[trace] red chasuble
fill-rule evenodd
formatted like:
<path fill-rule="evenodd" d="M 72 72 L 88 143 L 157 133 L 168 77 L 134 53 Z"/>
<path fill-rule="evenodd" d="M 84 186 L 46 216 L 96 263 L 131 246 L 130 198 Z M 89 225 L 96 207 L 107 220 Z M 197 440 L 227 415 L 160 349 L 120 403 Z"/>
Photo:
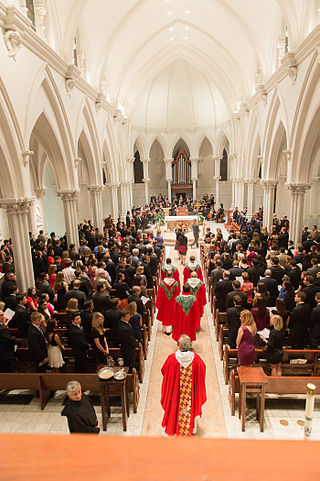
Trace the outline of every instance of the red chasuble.
<path fill-rule="evenodd" d="M 190 264 L 186 265 L 183 271 L 183 284 L 185 284 L 190 277 L 192 272 L 196 272 L 197 273 L 197 277 L 202 281 L 203 281 L 203 277 L 202 270 L 199 264 L 195 263 L 188 263 Z"/>
<path fill-rule="evenodd" d="M 158 310 L 157 317 L 158 320 L 161 321 L 164 326 L 169 326 L 173 325 L 173 310 L 176 297 L 180 294 L 180 288 L 178 283 L 175 279 L 171 278 L 165 278 L 163 282 L 162 280 L 159 285 L 156 306 Z"/>
<path fill-rule="evenodd" d="M 196 296 L 197 299 L 199 304 L 200 311 L 200 315 L 202 318 L 204 311 L 204 307 L 207 303 L 206 292 L 206 288 L 204 282 L 199 279 L 195 278 L 192 278 L 188 279 L 187 283 L 190 287 L 190 290 L 192 295 Z"/>
<path fill-rule="evenodd" d="M 170 270 L 171 270 L 173 274 L 173 278 L 178 282 L 180 289 L 180 285 L 179 272 L 177 268 L 177 267 L 169 265 L 166 264 L 161 270 L 161 280 L 163 281 L 167 276 L 167 271 Z"/>
<path fill-rule="evenodd" d="M 162 387 L 161 404 L 165 412 L 163 418 L 162 425 L 165 429 L 167 435 L 191 436 L 194 426 L 194 418 L 202 414 L 202 407 L 206 400 L 206 391 L 205 382 L 206 366 L 199 356 L 195 354 L 192 362 L 186 369 L 178 362 L 174 353 L 169 355 L 162 368 L 163 380 Z"/>
<path fill-rule="evenodd" d="M 177 296 L 175 300 L 173 316 L 173 327 L 172 338 L 177 342 L 182 334 L 186 334 L 190 337 L 192 341 L 196 340 L 196 332 L 200 326 L 200 310 L 198 302 L 195 296 L 191 294 L 182 294 Z"/>

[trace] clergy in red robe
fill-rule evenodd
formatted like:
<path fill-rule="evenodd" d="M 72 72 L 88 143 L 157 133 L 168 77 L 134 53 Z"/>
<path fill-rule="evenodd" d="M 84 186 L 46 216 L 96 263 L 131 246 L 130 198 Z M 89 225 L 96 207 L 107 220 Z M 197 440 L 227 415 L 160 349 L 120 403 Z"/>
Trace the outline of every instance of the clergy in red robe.
<path fill-rule="evenodd" d="M 167 276 L 159 285 L 156 306 L 158 310 L 157 315 L 157 319 L 162 322 L 162 323 L 165 328 L 165 334 L 170 335 L 172 331 L 173 317 L 173 313 L 174 303 L 176 298 L 180 293 L 180 287 L 178 282 L 173 278 L 173 274 L 171 270 L 167 270 Z"/>
<path fill-rule="evenodd" d="M 190 256 L 190 261 L 185 267 L 183 271 L 183 283 L 185 284 L 190 277 L 192 272 L 196 272 L 198 278 L 202 281 L 203 281 L 203 276 L 201 267 L 196 261 L 196 260 L 195 256 Z"/>
<path fill-rule="evenodd" d="M 178 267 L 173 266 L 171 262 L 172 262 L 170 258 L 168 258 L 166 259 L 166 263 L 163 267 L 161 271 L 161 280 L 163 280 L 167 277 L 167 273 L 170 269 L 171 270 L 173 274 L 173 278 L 178 282 L 180 289 L 180 285 L 179 272 L 177 268 Z"/>
<path fill-rule="evenodd" d="M 202 318 L 204 311 L 204 307 L 207 303 L 206 292 L 206 288 L 204 282 L 200 280 L 197 276 L 196 272 L 192 272 L 191 275 L 186 284 L 190 286 L 190 290 L 191 294 L 195 296 L 197 298 L 199 305 L 200 311 L 200 315 Z"/>
<path fill-rule="evenodd" d="M 173 329 L 172 336 L 174 340 L 178 342 L 179 339 L 182 334 L 186 334 L 190 337 L 192 341 L 196 340 L 196 332 L 200 327 L 200 311 L 199 304 L 195 296 L 191 294 L 189 285 L 185 284 L 183 287 L 182 294 L 176 297 L 174 306 L 173 317 Z"/>
<path fill-rule="evenodd" d="M 165 412 L 162 423 L 164 435 L 190 436 L 196 433 L 197 427 L 197 417 L 202 415 L 202 407 L 206 400 L 206 390 L 205 383 L 206 367 L 200 356 L 190 351 L 192 346 L 191 339 L 186 335 L 182 335 L 179 340 L 179 350 L 175 353 L 169 355 L 162 368 L 163 380 L 161 398 L 161 404 Z"/>

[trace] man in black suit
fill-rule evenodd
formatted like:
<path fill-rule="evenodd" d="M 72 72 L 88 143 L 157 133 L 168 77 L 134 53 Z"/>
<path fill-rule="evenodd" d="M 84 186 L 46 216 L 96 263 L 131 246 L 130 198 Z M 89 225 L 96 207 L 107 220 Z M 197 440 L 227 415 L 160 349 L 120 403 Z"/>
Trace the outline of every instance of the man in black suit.
<path fill-rule="evenodd" d="M 27 343 L 28 331 L 30 323 L 30 317 L 29 312 L 26 306 L 27 302 L 27 299 L 25 295 L 17 295 L 17 306 L 12 320 L 13 324 L 17 326 L 20 335 L 22 339 L 22 347 L 27 347 Z"/>
<path fill-rule="evenodd" d="M 9 288 L 10 293 L 9 296 L 4 299 L 5 305 L 5 309 L 9 308 L 10 309 L 14 311 L 16 311 L 15 310 L 17 306 L 17 297 L 19 290 L 17 286 L 15 285 L 11 285 Z"/>
<path fill-rule="evenodd" d="M 279 247 L 283 247 L 286 249 L 288 249 L 289 234 L 288 235 L 287 229 L 286 227 L 282 227 L 278 237 L 279 245 Z"/>
<path fill-rule="evenodd" d="M 236 295 L 233 298 L 234 306 L 227 309 L 228 333 L 228 339 L 229 337 L 228 343 L 231 349 L 236 349 L 236 340 L 239 328 L 241 324 L 240 313 L 245 309 L 242 305 L 242 300 L 240 296 Z"/>
<path fill-rule="evenodd" d="M 67 305 L 69 299 L 72 298 L 76 298 L 78 301 L 78 309 L 81 310 L 83 309 L 83 305 L 86 300 L 87 300 L 86 296 L 84 292 L 80 290 L 81 281 L 79 279 L 75 279 L 73 282 L 73 288 L 68 291 L 65 295 L 65 301 Z"/>
<path fill-rule="evenodd" d="M 230 275 L 230 279 L 233 280 L 235 280 L 237 276 L 238 277 L 242 277 L 241 276 L 244 271 L 243 269 L 239 267 L 239 260 L 235 259 L 233 262 L 233 266 L 230 270 L 229 268 Z"/>
<path fill-rule="evenodd" d="M 136 339 L 135 335 L 134 330 L 130 324 L 129 325 L 130 314 L 128 310 L 121 310 L 121 318 L 119 324 L 118 336 L 121 348 L 121 353 L 124 360 L 124 365 L 129 367 L 129 373 L 132 373 L 132 370 L 135 366 L 135 352 L 137 345 Z"/>
<path fill-rule="evenodd" d="M 232 282 L 230 279 L 230 272 L 226 270 L 223 272 L 223 276 L 222 280 L 218 281 L 216 285 L 214 290 L 214 294 L 216 298 L 216 305 L 220 312 L 225 312 L 226 301 L 228 293 L 232 292 L 233 291 L 233 287 Z"/>
<path fill-rule="evenodd" d="M 227 309 L 232 308 L 234 305 L 234 299 L 235 295 L 240 297 L 242 301 L 241 305 L 245 308 L 247 304 L 247 294 L 244 292 L 240 290 L 241 282 L 235 279 L 232 283 L 233 291 L 229 292 L 226 299 L 225 311 L 227 311 Z"/>
<path fill-rule="evenodd" d="M 276 300 L 279 295 L 278 282 L 270 276 L 272 274 L 270 269 L 265 270 L 265 278 L 261 279 L 259 282 L 264 283 L 270 295 L 267 303 L 267 307 L 274 307 L 276 303 Z"/>
<path fill-rule="evenodd" d="M 54 297 L 53 289 L 52 288 L 49 282 L 49 277 L 48 273 L 44 272 L 43 271 L 40 275 L 40 280 L 41 278 L 39 285 L 39 290 L 41 294 L 46 293 L 48 293 L 49 294 L 50 302 L 53 303 Z"/>
<path fill-rule="evenodd" d="M 2 310 L 0 310 L 0 372 L 4 373 L 9 372 L 13 372 L 12 368 L 12 364 L 14 359 L 14 348 L 17 343 L 15 338 L 11 334 L 6 324 L 6 320 L 4 314 Z"/>
<path fill-rule="evenodd" d="M 299 286 L 301 279 L 301 270 L 297 265 L 297 263 L 295 259 L 292 259 L 289 264 L 290 268 L 288 275 L 293 286 L 295 290 L 297 290 Z"/>
<path fill-rule="evenodd" d="M 136 302 L 137 306 L 137 311 L 142 317 L 143 319 L 144 311 L 143 303 L 140 297 L 141 293 L 141 287 L 139 286 L 134 286 L 132 289 L 132 293 L 129 297 L 128 299 L 128 303 L 132 302 Z"/>
<path fill-rule="evenodd" d="M 291 311 L 289 325 L 289 331 L 288 344 L 294 349 L 303 349 L 308 332 L 309 326 L 310 310 L 310 306 L 306 302 L 306 294 L 302 291 L 296 293 L 295 297 L 296 307 Z"/>
<path fill-rule="evenodd" d="M 105 317 L 104 327 L 109 327 L 111 332 L 111 337 L 112 343 L 116 346 L 118 346 L 119 342 L 118 337 L 119 323 L 121 318 L 120 299 L 118 298 L 113 298 L 111 302 L 110 310 L 109 308 L 107 311 Z"/>
<path fill-rule="evenodd" d="M 45 337 L 43 332 L 40 326 L 43 320 L 43 317 L 38 311 L 34 311 L 30 317 L 31 323 L 28 329 L 28 341 L 29 351 L 35 365 L 36 372 L 42 373 L 46 372 L 47 365 L 48 359 L 47 347 Z"/>
<path fill-rule="evenodd" d="M 320 291 L 320 286 L 318 286 L 315 282 L 315 278 L 311 275 L 306 275 L 305 277 L 304 275 L 303 283 L 305 287 L 301 290 L 306 294 L 306 303 L 309 304 L 309 305 L 312 310 L 315 306 L 316 308 L 315 294 Z"/>
<path fill-rule="evenodd" d="M 2 300 L 10 295 L 10 286 L 13 286 L 17 287 L 16 282 L 16 277 L 14 273 L 12 272 L 10 272 L 5 275 L 5 278 L 1 286 L 1 294 Z"/>
<path fill-rule="evenodd" d="M 125 269 L 125 277 L 130 288 L 132 288 L 134 279 L 134 274 L 135 276 L 136 269 L 132 264 L 132 257 L 128 257 L 127 259 L 127 263 Z M 145 270 L 146 272 L 146 268 L 144 264 Z"/>
<path fill-rule="evenodd" d="M 100 312 L 105 316 L 107 310 L 110 309 L 111 305 L 111 299 L 109 294 L 107 294 L 107 289 L 106 284 L 102 283 L 102 282 L 97 284 L 97 291 L 93 294 L 92 299 L 94 306 L 94 311 L 96 312 Z"/>
<path fill-rule="evenodd" d="M 92 325 L 92 321 L 94 305 L 92 300 L 86 300 L 84 304 L 84 309 L 80 312 L 81 318 L 81 324 L 86 337 L 87 342 L 91 345 L 92 340 L 91 333 Z"/>
<path fill-rule="evenodd" d="M 223 278 L 223 273 L 225 269 L 222 266 L 222 262 L 221 260 L 217 260 L 215 269 L 212 270 L 210 275 L 210 279 L 213 291 L 215 289 L 216 285 L 219 281 L 219 280 Z"/>
<path fill-rule="evenodd" d="M 320 343 L 320 292 L 319 292 L 315 294 L 315 300 L 317 304 L 311 311 L 310 320 L 309 343 L 310 350 L 311 349 L 318 349 L 318 347 Z"/>
<path fill-rule="evenodd" d="M 87 352 L 90 346 L 87 340 L 84 332 L 81 326 L 81 319 L 80 312 L 75 312 L 72 316 L 71 322 L 69 325 L 69 336 L 70 342 L 75 360 L 75 372 L 82 373 L 86 372 L 86 368 Z"/>
<path fill-rule="evenodd" d="M 271 262 L 271 267 L 269 268 L 271 272 L 271 277 L 277 281 L 278 285 L 281 285 L 282 283 L 282 279 L 285 273 L 284 269 L 279 265 L 279 261 L 278 257 L 272 256 L 270 260 Z"/>
<path fill-rule="evenodd" d="M 129 228 L 131 224 L 130 213 L 130 211 L 127 211 L 126 218 L 126 227 Z"/>

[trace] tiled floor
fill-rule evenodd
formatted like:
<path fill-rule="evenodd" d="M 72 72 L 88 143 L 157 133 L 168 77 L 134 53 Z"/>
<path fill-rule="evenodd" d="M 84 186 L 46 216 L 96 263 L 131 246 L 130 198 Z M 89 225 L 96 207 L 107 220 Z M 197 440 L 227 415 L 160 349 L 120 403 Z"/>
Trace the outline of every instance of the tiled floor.
<path fill-rule="evenodd" d="M 303 396 L 298 396 L 294 399 L 278 398 L 274 396 L 266 400 L 265 425 L 264 433 L 260 433 L 259 426 L 255 418 L 254 404 L 250 402 L 250 409 L 247 410 L 246 431 L 242 433 L 238 416 L 231 417 L 228 402 L 228 386 L 225 386 L 222 374 L 222 363 L 219 358 L 210 309 L 207 306 L 205 314 L 201 322 L 201 329 L 194 344 L 194 349 L 205 361 L 207 368 L 207 376 L 206 380 L 208 400 L 204 406 L 202 418 L 199 422 L 198 436 L 209 437 L 247 438 L 262 439 L 303 439 L 304 402 Z M 160 395 L 162 378 L 160 369 L 168 354 L 174 352 L 176 348 L 175 342 L 163 333 L 162 325 L 155 320 L 153 328 L 145 374 L 144 383 L 140 385 L 140 399 L 137 414 L 130 413 L 127 432 L 123 432 L 122 427 L 121 407 L 112 407 L 107 431 L 100 434 L 104 435 L 137 436 L 143 435 L 150 436 L 160 435 L 161 431 L 162 409 L 160 403 Z M 29 405 L 0 405 L 0 432 L 62 434 L 68 434 L 66 418 L 61 417 L 62 403 L 66 393 L 59 391 L 48 403 L 45 409 L 41 412 L 38 399 L 34 397 Z M 320 397 L 316 399 L 312 433 L 312 439 L 320 440 Z M 170 254 L 181 272 L 182 266 L 177 264 L 176 254 L 172 247 L 168 247 L 166 254 Z M 95 407 L 100 423 L 101 421 L 101 407 Z M 200 254 L 198 249 L 189 249 L 189 254 Z M 175 235 L 167 232 L 166 237 L 172 241 Z M 210 223 L 212 229 L 217 225 Z M 223 225 L 218 225 L 225 232 Z M 12 391 L 13 394 L 22 391 Z"/>

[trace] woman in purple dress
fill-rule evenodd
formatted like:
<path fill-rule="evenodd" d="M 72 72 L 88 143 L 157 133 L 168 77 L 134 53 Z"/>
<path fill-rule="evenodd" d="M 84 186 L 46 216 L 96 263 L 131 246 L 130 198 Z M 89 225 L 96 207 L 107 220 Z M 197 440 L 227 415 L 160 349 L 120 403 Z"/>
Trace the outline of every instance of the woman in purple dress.
<path fill-rule="evenodd" d="M 238 366 L 252 366 L 254 362 L 255 356 L 255 352 L 254 339 L 257 330 L 252 313 L 248 310 L 243 310 L 240 315 L 241 327 L 239 328 L 236 342 L 238 350 Z"/>

